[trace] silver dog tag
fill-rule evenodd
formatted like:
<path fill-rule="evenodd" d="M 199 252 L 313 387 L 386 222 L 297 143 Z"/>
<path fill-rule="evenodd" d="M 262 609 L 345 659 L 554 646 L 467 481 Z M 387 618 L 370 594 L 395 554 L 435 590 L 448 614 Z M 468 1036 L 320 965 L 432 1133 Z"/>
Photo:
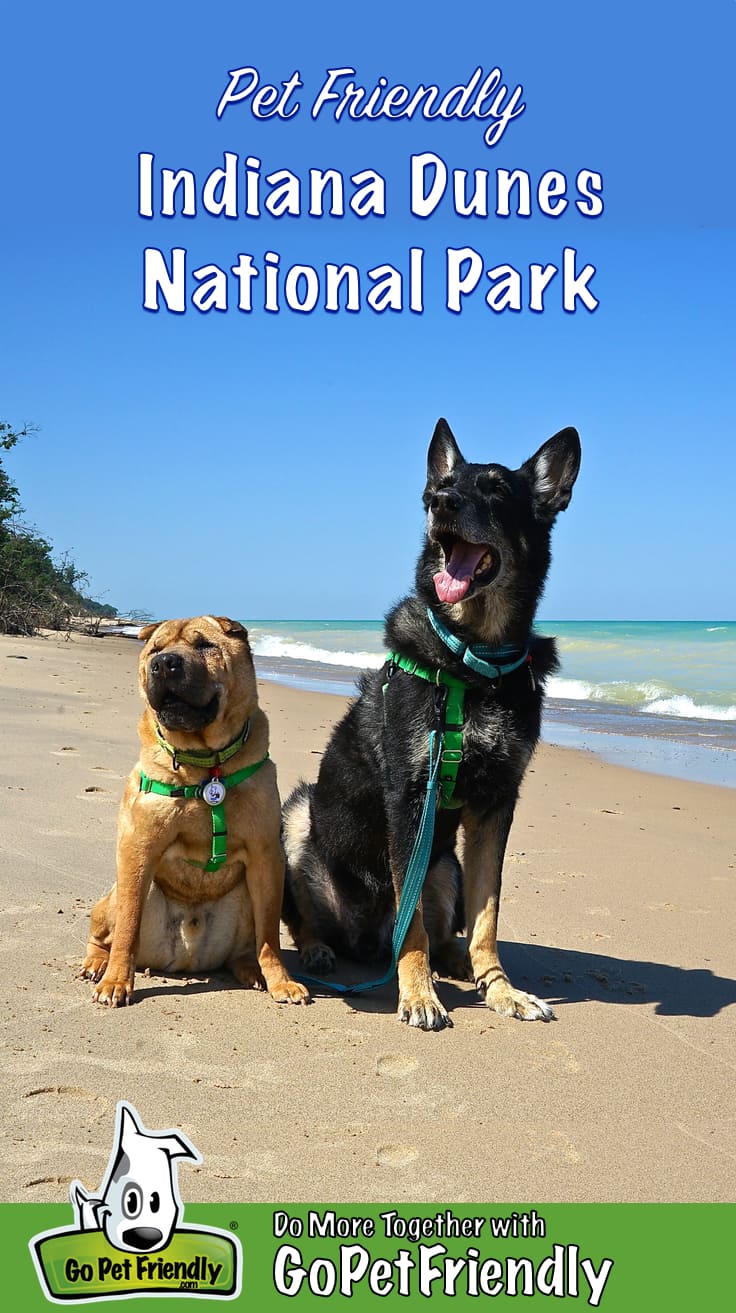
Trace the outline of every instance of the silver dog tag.
<path fill-rule="evenodd" d="M 205 784 L 202 789 L 202 797 L 212 807 L 216 806 L 222 802 L 226 795 L 226 789 L 219 779 L 215 778 L 211 778 Z"/>

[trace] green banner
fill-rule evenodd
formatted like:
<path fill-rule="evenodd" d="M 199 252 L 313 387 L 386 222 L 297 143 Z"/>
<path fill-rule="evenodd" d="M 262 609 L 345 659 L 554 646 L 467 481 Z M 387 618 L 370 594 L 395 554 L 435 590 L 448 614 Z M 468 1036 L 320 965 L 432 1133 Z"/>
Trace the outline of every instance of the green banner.
<path fill-rule="evenodd" d="M 68 1231 L 34 1240 L 33 1246 L 39 1278 L 43 1288 L 54 1301 L 69 1303 L 142 1294 L 186 1292 L 190 1294 L 231 1297 L 238 1291 L 239 1255 L 235 1241 L 228 1236 L 188 1227 L 182 1227 L 174 1233 L 165 1249 L 156 1253 L 130 1253 L 113 1248 L 101 1231 Z"/>
<path fill-rule="evenodd" d="M 136 1311 L 186 1307 L 185 1300 L 206 1296 L 232 1299 L 237 1280 L 234 1238 L 242 1250 L 242 1287 L 233 1304 L 259 1310 L 313 1310 L 345 1303 L 346 1313 L 406 1309 L 408 1301 L 457 1299 L 459 1307 L 496 1307 L 512 1300 L 552 1310 L 563 1300 L 612 1313 L 692 1313 L 692 1309 L 715 1310 L 731 1305 L 733 1284 L 731 1254 L 736 1208 L 729 1204 L 597 1205 L 545 1204 L 519 1206 L 467 1205 L 186 1205 L 187 1224 L 178 1228 L 166 1250 L 141 1257 L 110 1248 L 100 1232 L 71 1232 L 69 1205 L 0 1205 L 6 1271 L 3 1285 L 6 1307 L 35 1311 L 50 1307 L 31 1255 L 35 1236 L 55 1299 L 70 1304 L 85 1299 L 88 1308 L 108 1307 L 111 1296 L 134 1298 Z M 133 1293 L 140 1272 L 149 1283 L 146 1293 Z M 55 1237 L 41 1236 L 55 1227 L 63 1232 Z"/>

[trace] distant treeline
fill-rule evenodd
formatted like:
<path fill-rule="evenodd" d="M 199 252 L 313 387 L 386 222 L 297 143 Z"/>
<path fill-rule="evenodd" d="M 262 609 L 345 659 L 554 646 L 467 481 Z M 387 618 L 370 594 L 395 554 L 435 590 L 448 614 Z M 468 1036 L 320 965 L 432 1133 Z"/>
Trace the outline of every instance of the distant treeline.
<path fill-rule="evenodd" d="M 34 530 L 22 522 L 23 509 L 18 489 L 10 479 L 0 459 L 0 632 L 8 634 L 32 634 L 43 628 L 68 630 L 78 618 L 94 626 L 100 618 L 117 616 L 117 608 L 91 600 L 81 591 L 88 578 L 66 556 L 56 563 L 52 558 L 52 546 Z M 28 426 L 17 430 L 0 420 L 0 450 L 8 451 L 33 430 Z"/>

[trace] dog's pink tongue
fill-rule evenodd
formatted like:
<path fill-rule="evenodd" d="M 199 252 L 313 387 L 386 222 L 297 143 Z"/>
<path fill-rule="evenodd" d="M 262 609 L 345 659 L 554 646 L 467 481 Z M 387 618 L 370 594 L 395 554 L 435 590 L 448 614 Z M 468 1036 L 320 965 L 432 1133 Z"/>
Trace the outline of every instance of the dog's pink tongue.
<path fill-rule="evenodd" d="M 475 570 L 484 553 L 488 550 L 487 546 L 457 541 L 453 547 L 446 568 L 432 577 L 439 601 L 452 604 L 462 599 L 468 591 Z"/>

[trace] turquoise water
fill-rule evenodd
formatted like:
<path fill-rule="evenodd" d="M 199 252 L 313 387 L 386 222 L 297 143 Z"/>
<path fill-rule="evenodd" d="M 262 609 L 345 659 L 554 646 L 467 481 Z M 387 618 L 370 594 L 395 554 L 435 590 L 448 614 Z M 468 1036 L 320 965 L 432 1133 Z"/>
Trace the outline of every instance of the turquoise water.
<path fill-rule="evenodd" d="M 563 698 L 609 702 L 615 705 L 635 707 L 649 714 L 736 721 L 736 622 L 550 622 L 548 627 L 557 637 L 563 667 L 552 694 Z"/>
<path fill-rule="evenodd" d="M 563 668 L 548 687 L 550 697 L 570 701 L 600 702 L 653 715 L 736 721 L 736 622 L 629 622 L 549 621 L 538 624 L 539 632 L 555 634 Z M 381 621 L 287 621 L 253 622 L 249 626 L 254 652 L 265 661 L 272 660 L 348 670 L 381 666 L 384 649 Z"/>
<path fill-rule="evenodd" d="M 544 736 L 550 741 L 588 747 L 611 760 L 709 782 L 736 785 L 736 621 L 651 622 L 541 620 L 536 628 L 557 638 L 562 670 L 548 684 Z M 381 621 L 256 621 L 247 622 L 258 670 L 262 676 L 303 687 L 350 694 L 361 669 L 381 667 L 384 651 Z"/>

